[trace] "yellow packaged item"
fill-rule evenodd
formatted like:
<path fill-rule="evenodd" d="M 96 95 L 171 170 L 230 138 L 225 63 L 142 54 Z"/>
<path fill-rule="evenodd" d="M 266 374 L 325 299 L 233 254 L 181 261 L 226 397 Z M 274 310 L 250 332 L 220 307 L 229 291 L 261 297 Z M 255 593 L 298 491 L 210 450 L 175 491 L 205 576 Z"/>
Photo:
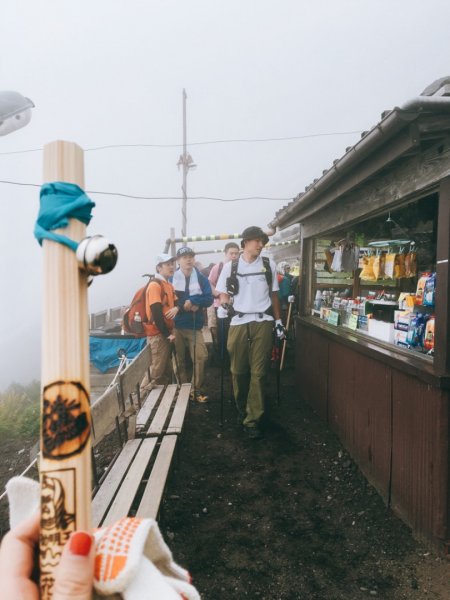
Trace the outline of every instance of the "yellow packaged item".
<path fill-rule="evenodd" d="M 360 274 L 360 280 L 375 281 L 376 279 L 374 272 L 373 267 L 375 256 L 362 256 L 362 270 Z"/>
<path fill-rule="evenodd" d="M 385 277 L 384 276 L 385 255 L 381 254 L 376 256 L 375 256 L 373 264 L 373 270 L 375 278 L 376 279 L 382 279 Z"/>

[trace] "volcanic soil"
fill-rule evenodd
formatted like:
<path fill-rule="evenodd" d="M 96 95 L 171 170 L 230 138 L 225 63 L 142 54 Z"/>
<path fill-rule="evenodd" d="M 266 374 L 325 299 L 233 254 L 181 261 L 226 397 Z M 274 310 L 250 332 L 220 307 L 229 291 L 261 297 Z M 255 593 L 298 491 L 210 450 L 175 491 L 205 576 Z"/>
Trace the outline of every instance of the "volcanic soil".
<path fill-rule="evenodd" d="M 361 600 L 373 597 L 388 600 L 448 600 L 450 596 L 450 561 L 414 539 L 408 527 L 387 508 L 374 488 L 369 485 L 338 439 L 309 407 L 300 401 L 294 370 L 289 361 L 282 374 L 280 399 L 278 403 L 275 373 L 271 373 L 268 385 L 267 418 L 264 425 L 264 439 L 250 441 L 236 423 L 236 413 L 232 402 L 229 377 L 225 374 L 223 412 L 221 416 L 221 369 L 211 365 L 206 375 L 210 400 L 209 404 L 191 404 L 177 462 L 162 507 L 160 527 L 176 561 L 188 569 L 203 600 Z M 0 440 L 0 484 L 2 488 L 9 477 L 25 468 L 29 462 L 29 452 L 35 440 Z M 7 503 L 0 501 L 0 534 L 7 530 Z"/>

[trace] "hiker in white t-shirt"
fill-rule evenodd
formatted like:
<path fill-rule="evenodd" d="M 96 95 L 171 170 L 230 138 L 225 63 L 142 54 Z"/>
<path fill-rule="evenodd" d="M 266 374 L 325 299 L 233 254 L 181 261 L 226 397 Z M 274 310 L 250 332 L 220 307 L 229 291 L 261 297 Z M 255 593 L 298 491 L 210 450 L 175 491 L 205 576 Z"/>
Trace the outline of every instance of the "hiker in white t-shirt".
<path fill-rule="evenodd" d="M 268 237 L 260 227 L 252 226 L 244 230 L 241 245 L 243 252 L 238 260 L 225 263 L 215 289 L 220 293 L 221 307 L 219 311 L 229 312 L 233 315 L 231 320 L 227 346 L 231 361 L 231 369 L 235 399 L 239 415 L 243 417 L 243 424 L 250 438 L 257 439 L 261 437 L 259 423 L 264 413 L 264 392 L 267 375 L 270 365 L 274 326 L 277 335 L 280 339 L 284 339 L 285 333 L 280 317 L 279 289 L 275 263 L 267 257 L 261 257 L 261 251 L 268 241 Z"/>
<path fill-rule="evenodd" d="M 238 244 L 232 241 L 227 243 L 224 248 L 224 260 L 213 266 L 209 274 L 208 279 L 210 283 L 214 299 L 213 306 L 208 308 L 208 325 L 210 329 L 213 342 L 214 349 L 221 362 L 224 358 L 228 363 L 228 355 L 226 349 L 229 326 L 229 318 L 221 318 L 217 323 L 217 312 L 220 306 L 220 294 L 215 288 L 225 263 L 235 260 L 239 257 L 240 249 Z"/>

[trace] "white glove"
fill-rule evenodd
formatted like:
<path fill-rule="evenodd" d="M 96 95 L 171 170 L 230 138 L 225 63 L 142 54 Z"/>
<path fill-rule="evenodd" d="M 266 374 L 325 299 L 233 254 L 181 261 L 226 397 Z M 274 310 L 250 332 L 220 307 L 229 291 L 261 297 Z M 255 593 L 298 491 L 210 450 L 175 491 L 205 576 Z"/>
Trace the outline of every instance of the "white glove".
<path fill-rule="evenodd" d="M 219 319 L 223 319 L 228 317 L 228 312 L 221 306 L 219 306 L 217 310 L 217 316 Z"/>
<path fill-rule="evenodd" d="M 277 319 L 275 322 L 275 331 L 278 339 L 283 341 L 286 337 L 286 331 L 282 323 L 282 319 Z"/>
<path fill-rule="evenodd" d="M 295 301 L 295 296 L 293 295 L 289 295 L 288 298 L 288 302 L 290 303 L 294 303 Z"/>

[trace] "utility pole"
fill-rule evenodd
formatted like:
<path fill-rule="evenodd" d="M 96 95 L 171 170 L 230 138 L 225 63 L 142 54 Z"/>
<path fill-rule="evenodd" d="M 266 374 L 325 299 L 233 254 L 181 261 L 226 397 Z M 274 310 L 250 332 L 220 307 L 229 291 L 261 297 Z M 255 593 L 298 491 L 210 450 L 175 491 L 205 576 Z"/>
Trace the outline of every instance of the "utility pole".
<path fill-rule="evenodd" d="M 186 114 L 186 103 L 187 95 L 184 88 L 182 93 L 183 103 L 183 154 L 180 156 L 177 164 L 178 168 L 182 165 L 183 172 L 182 195 L 182 229 L 181 233 L 182 237 L 187 237 L 187 177 L 189 170 L 195 168 L 196 166 L 191 156 L 187 151 L 187 137 Z"/>

